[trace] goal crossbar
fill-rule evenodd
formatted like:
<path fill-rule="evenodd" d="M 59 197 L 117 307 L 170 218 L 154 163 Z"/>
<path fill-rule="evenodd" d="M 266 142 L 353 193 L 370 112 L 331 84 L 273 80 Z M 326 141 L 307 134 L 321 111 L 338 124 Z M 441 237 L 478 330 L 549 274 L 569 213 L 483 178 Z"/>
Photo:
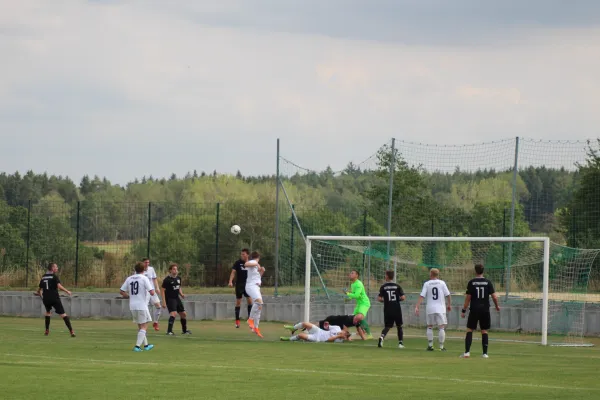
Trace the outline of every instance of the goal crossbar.
<path fill-rule="evenodd" d="M 543 283 L 542 287 L 543 291 L 542 300 L 542 330 L 541 344 L 545 346 L 548 344 L 548 314 L 550 255 L 550 241 L 549 237 L 422 237 L 380 236 L 337 236 L 315 235 L 307 235 L 306 240 L 305 279 L 305 292 L 304 317 L 305 321 L 309 321 L 310 315 L 310 308 L 311 298 L 310 294 L 312 259 L 312 241 L 354 241 L 377 242 L 396 242 L 400 241 L 411 242 L 502 242 L 506 243 L 533 242 L 543 243 Z"/>

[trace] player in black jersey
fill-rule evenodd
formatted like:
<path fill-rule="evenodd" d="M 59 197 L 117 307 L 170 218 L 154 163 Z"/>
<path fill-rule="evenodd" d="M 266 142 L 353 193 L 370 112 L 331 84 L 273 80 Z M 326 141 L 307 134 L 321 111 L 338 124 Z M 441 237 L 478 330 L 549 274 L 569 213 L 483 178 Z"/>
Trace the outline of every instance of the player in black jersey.
<path fill-rule="evenodd" d="M 167 331 L 167 335 L 174 336 L 173 327 L 177 313 L 178 315 L 179 313 L 182 330 L 182 334 L 191 334 L 191 331 L 187 330 L 187 316 L 181 298 L 186 298 L 181 289 L 181 279 L 178 275 L 178 264 L 172 263 L 169 267 L 169 275 L 165 277 L 162 283 L 162 288 L 163 308 L 166 307 L 169 313 L 169 318 Z"/>
<path fill-rule="evenodd" d="M 354 322 L 354 315 L 332 315 L 327 317 L 324 319 L 319 321 L 319 328 L 326 330 L 325 325 L 326 321 L 330 325 L 334 326 L 338 326 L 342 329 L 353 327 L 357 328 L 357 332 L 362 340 L 366 340 L 366 334 L 364 329 L 362 326 L 362 321 L 356 324 Z"/>
<path fill-rule="evenodd" d="M 378 301 L 384 303 L 384 324 L 385 326 L 381 333 L 378 344 L 378 347 L 383 347 L 383 342 L 385 337 L 391 328 L 396 324 L 398 334 L 399 348 L 404 348 L 403 341 L 403 325 L 402 312 L 400 302 L 405 300 L 405 295 L 402 288 L 394 282 L 394 271 L 389 270 L 385 272 L 386 281 L 380 288 L 378 299 Z"/>
<path fill-rule="evenodd" d="M 472 337 L 473 331 L 477 329 L 478 323 L 481 330 L 482 338 L 483 358 L 488 358 L 488 331 L 491 325 L 490 305 L 489 296 L 491 296 L 495 305 L 496 311 L 500 311 L 498 300 L 493 285 L 491 281 L 483 277 L 484 267 L 480 264 L 475 266 L 476 277 L 468 282 L 464 306 L 461 312 L 461 317 L 465 318 L 466 309 L 470 305 L 469 310 L 470 310 L 467 322 L 467 332 L 465 340 L 465 353 L 460 357 L 465 358 L 470 358 L 470 349 L 472 342 Z"/>
<path fill-rule="evenodd" d="M 46 309 L 45 318 L 45 335 L 49 335 L 49 330 L 51 313 L 52 307 L 58 315 L 60 315 L 69 330 L 71 337 L 76 337 L 69 318 L 66 314 L 59 295 L 59 289 L 71 296 L 71 292 L 63 287 L 58 276 L 57 277 L 58 268 L 56 263 L 49 263 L 46 272 L 40 281 L 38 289 L 35 294 L 42 297 L 43 303 Z"/>
<path fill-rule="evenodd" d="M 248 316 L 249 318 L 252 307 L 252 300 L 246 292 L 245 288 L 247 277 L 247 271 L 244 266 L 249 259 L 249 250 L 245 248 L 241 250 L 240 259 L 234 263 L 230 276 L 229 282 L 228 284 L 230 288 L 234 286 L 233 282 L 234 278 L 236 279 L 235 288 L 236 297 L 235 310 L 235 318 L 236 322 L 235 324 L 236 328 L 240 328 L 240 312 L 242 296 L 246 297 L 247 303 Z"/>

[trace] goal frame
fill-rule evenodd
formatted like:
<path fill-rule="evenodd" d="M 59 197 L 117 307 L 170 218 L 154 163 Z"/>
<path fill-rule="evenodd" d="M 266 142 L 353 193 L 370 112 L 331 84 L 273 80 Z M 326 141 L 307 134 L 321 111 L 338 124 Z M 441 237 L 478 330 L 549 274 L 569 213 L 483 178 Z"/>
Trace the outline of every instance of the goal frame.
<path fill-rule="evenodd" d="M 399 236 L 333 236 L 307 235 L 306 241 L 305 276 L 304 309 L 304 321 L 310 321 L 310 305 L 311 275 L 313 263 L 316 265 L 312 256 L 312 241 L 341 241 L 345 240 L 352 241 L 390 242 L 394 241 L 415 242 L 499 242 L 504 243 L 537 242 L 543 244 L 543 257 L 542 310 L 542 320 L 541 345 L 548 346 L 548 315 L 549 309 L 548 305 L 549 283 L 550 249 L 550 241 L 549 237 L 417 237 L 409 236 L 405 237 Z"/>

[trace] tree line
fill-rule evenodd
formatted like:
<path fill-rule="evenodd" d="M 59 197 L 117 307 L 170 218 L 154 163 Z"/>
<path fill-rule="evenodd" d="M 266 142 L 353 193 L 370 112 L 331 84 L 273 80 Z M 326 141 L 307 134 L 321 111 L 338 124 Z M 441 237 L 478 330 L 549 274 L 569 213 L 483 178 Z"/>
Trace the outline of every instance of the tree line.
<path fill-rule="evenodd" d="M 86 285 L 113 285 L 121 276 L 125 264 L 144 255 L 158 263 L 177 262 L 185 266 L 189 278 L 200 284 L 219 284 L 242 246 L 261 249 L 266 262 L 273 263 L 275 255 L 275 176 L 243 176 L 240 171 L 234 176 L 192 171 L 181 178 L 173 174 L 168 178 L 141 177 L 123 186 L 114 184 L 106 178 L 84 176 L 78 185 L 67 177 L 28 172 L 24 175 L 0 173 L 0 268 L 24 278 L 22 272 L 36 274 L 43 263 L 52 260 L 63 264 L 68 273 Z M 380 149 L 376 169 L 363 170 L 351 163 L 338 175 L 330 169 L 282 177 L 282 183 L 293 206 L 299 227 L 283 195 L 279 222 L 281 283 L 302 283 L 303 261 L 301 234 L 382 235 L 386 233 L 391 150 L 385 146 Z M 410 236 L 508 236 L 511 223 L 512 171 L 483 170 L 440 173 L 409 164 L 397 153 L 394 158 L 392 234 Z M 514 236 L 549 235 L 554 242 L 573 247 L 600 248 L 600 155 L 590 145 L 587 160 L 575 170 L 529 167 L 521 168 L 517 173 Z M 233 223 L 242 226 L 242 234 L 236 237 L 227 231 Z"/>

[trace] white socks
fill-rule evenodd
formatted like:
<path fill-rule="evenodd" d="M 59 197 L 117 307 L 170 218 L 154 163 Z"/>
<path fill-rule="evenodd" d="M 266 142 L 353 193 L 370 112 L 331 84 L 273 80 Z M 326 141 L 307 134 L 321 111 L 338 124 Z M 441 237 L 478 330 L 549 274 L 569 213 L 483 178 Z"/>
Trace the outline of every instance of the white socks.
<path fill-rule="evenodd" d="M 444 346 L 445 339 L 446 335 L 445 333 L 445 329 L 439 329 L 439 337 L 438 335 L 439 340 L 440 348 L 443 348 Z"/>
<path fill-rule="evenodd" d="M 301 322 L 297 323 L 295 326 L 294 324 L 294 329 L 297 330 L 301 329 L 303 328 L 303 324 L 304 323 Z"/>
<path fill-rule="evenodd" d="M 257 329 L 258 328 L 262 309 L 262 304 L 257 302 L 254 302 L 252 306 L 250 317 L 254 321 L 254 325 Z"/>
<path fill-rule="evenodd" d="M 429 346 L 432 347 L 433 345 L 433 329 L 428 327 L 426 332 L 428 341 L 429 342 Z"/>
<path fill-rule="evenodd" d="M 297 341 L 299 340 L 298 335 L 295 335 L 290 337 L 290 341 Z"/>
<path fill-rule="evenodd" d="M 158 307 L 155 306 L 155 311 L 154 320 L 157 324 L 158 322 L 161 314 L 162 308 Z"/>
<path fill-rule="evenodd" d="M 144 346 L 147 346 L 148 344 L 147 335 L 144 334 L 143 343 Z"/>
<path fill-rule="evenodd" d="M 146 338 L 145 339 L 146 333 L 146 331 L 141 329 L 138 331 L 137 338 L 136 346 L 139 347 L 140 347 Z"/>

